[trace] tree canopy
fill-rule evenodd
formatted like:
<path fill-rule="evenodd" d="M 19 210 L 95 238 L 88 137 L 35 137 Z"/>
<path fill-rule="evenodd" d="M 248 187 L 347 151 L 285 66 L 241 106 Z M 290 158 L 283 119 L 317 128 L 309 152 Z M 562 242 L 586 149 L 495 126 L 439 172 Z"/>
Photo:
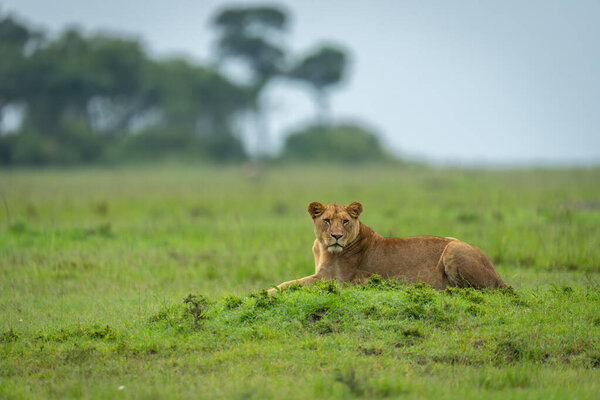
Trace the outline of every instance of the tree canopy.
<path fill-rule="evenodd" d="M 317 112 L 321 124 L 325 123 L 329 116 L 329 105 L 327 99 L 327 91 L 333 86 L 341 82 L 345 73 L 347 61 L 347 57 L 346 52 L 339 47 L 331 45 L 327 45 L 321 47 L 310 53 L 298 62 L 289 72 L 289 76 L 303 82 L 311 87 L 314 93 Z"/>
<path fill-rule="evenodd" d="M 218 31 L 217 52 L 221 59 L 233 58 L 242 61 L 252 72 L 255 85 L 263 85 L 272 77 L 280 73 L 283 67 L 283 62 L 286 54 L 285 49 L 281 43 L 281 37 L 287 26 L 288 17 L 284 11 L 276 7 L 236 7 L 222 10 L 216 17 L 213 22 Z"/>

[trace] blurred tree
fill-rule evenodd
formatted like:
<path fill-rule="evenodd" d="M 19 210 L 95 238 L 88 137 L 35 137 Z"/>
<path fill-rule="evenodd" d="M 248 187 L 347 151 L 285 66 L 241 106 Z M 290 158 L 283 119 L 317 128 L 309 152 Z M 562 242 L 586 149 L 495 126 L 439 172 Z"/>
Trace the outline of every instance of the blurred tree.
<path fill-rule="evenodd" d="M 269 147 L 269 137 L 266 116 L 267 111 L 260 97 L 266 86 L 272 78 L 282 74 L 286 51 L 282 43 L 282 36 L 287 26 L 288 17 L 282 9 L 270 6 L 264 7 L 238 7 L 225 9 L 218 13 L 213 21 L 213 25 L 217 28 L 219 36 L 217 43 L 217 53 L 220 63 L 229 60 L 239 61 L 245 65 L 250 77 L 250 90 L 257 131 L 257 141 L 260 151 Z"/>
<path fill-rule="evenodd" d="M 149 73 L 147 77 L 147 84 L 156 98 L 157 105 L 160 109 L 162 122 L 183 127 L 206 136 L 216 136 L 222 134 L 231 134 L 234 130 L 233 124 L 235 115 L 249 107 L 251 102 L 250 94 L 246 88 L 234 84 L 216 71 L 207 67 L 195 65 L 184 59 L 170 59 L 150 62 Z"/>
<path fill-rule="evenodd" d="M 193 154 L 216 160 L 240 159 L 244 157 L 243 146 L 235 134 L 236 115 L 252 106 L 252 94 L 249 88 L 236 85 L 211 68 L 196 65 L 184 60 L 150 60 L 139 41 L 100 34 L 86 36 L 76 29 L 68 29 L 55 39 L 32 42 L 36 34 L 11 19 L 3 18 L 0 25 L 0 105 L 19 103 L 25 104 L 25 118 L 17 135 L 0 135 L 0 162 L 5 163 L 73 163 L 98 160 L 106 156 L 114 160 L 136 152 L 157 157 L 163 152 Z"/>
<path fill-rule="evenodd" d="M 0 15 L 0 124 L 0 128 L 5 108 L 10 105 L 23 102 L 24 86 L 27 79 L 27 64 L 29 56 L 41 42 L 42 38 L 42 34 L 31 29 L 12 17 Z"/>
<path fill-rule="evenodd" d="M 206 157 L 215 160 L 239 159 L 244 157 L 243 145 L 235 133 L 235 117 L 249 107 L 250 97 L 247 88 L 236 85 L 211 68 L 195 65 L 184 59 L 170 59 L 150 61 L 146 81 L 148 91 L 152 93 L 155 99 L 154 110 L 157 124 L 144 130 L 140 137 L 148 139 L 143 152 L 147 155 L 159 152 L 167 147 L 173 151 L 202 147 L 207 148 Z M 131 140 L 127 142 L 137 147 L 138 140 Z M 173 136 L 170 140 L 167 136 Z M 152 144 L 156 144 L 154 150 Z M 165 136 L 164 140 L 160 136 Z"/>
<path fill-rule="evenodd" d="M 98 35 L 87 38 L 90 48 L 89 61 L 94 67 L 94 71 L 99 77 L 99 84 L 88 98 L 86 107 L 90 124 L 95 131 L 112 135 L 127 132 L 137 120 L 142 119 L 157 103 L 156 94 L 152 87 L 148 87 L 147 82 L 150 66 L 150 62 L 139 41 Z"/>
<path fill-rule="evenodd" d="M 102 154 L 103 148 L 110 137 L 128 126 L 133 118 L 148 107 L 147 95 L 143 92 L 142 79 L 146 57 L 139 42 L 100 35 L 85 37 L 77 29 L 69 29 L 54 40 L 44 42 L 28 57 L 28 61 L 23 67 L 23 79 L 19 90 L 26 106 L 26 115 L 18 137 L 13 140 L 12 160 L 18 163 L 71 163 L 97 160 Z"/>
<path fill-rule="evenodd" d="M 283 159 L 310 161 L 320 161 L 327 162 L 331 161 L 352 162 L 380 161 L 389 159 L 382 147 L 376 135 L 363 127 L 352 124 L 342 124 L 338 125 L 313 125 L 301 130 L 292 133 L 286 137 L 282 154 Z"/>
<path fill-rule="evenodd" d="M 304 82 L 314 89 L 322 122 L 326 120 L 328 90 L 343 78 L 346 58 L 343 51 L 334 46 L 325 46 L 304 58 L 290 70 L 285 64 L 287 54 L 283 41 L 288 22 L 287 13 L 276 7 L 237 7 L 225 9 L 215 16 L 213 23 L 219 34 L 216 48 L 221 66 L 244 65 L 249 80 L 237 85 L 213 68 L 181 59 L 154 60 L 149 58 L 139 40 L 117 37 L 105 34 L 86 34 L 76 28 L 68 29 L 56 37 L 48 38 L 12 17 L 0 15 L 0 119 L 8 106 L 22 109 L 24 117 L 17 133 L 13 135 L 0 134 L 0 163 L 71 163 L 100 160 L 109 155 L 114 158 L 126 158 L 134 151 L 154 159 L 164 152 L 198 155 L 215 160 L 243 159 L 245 152 L 236 131 L 240 116 L 250 112 L 256 119 L 259 154 L 269 147 L 266 123 L 265 89 L 275 77 L 293 78 Z M 329 135 L 338 128 L 319 126 Z"/>
<path fill-rule="evenodd" d="M 99 132 L 114 133 L 123 131 L 138 114 L 146 110 L 152 103 L 150 94 L 145 93 L 142 86 L 146 56 L 138 41 L 101 36 L 84 37 L 78 30 L 71 29 L 66 31 L 57 39 L 48 43 L 32 55 L 27 89 L 25 94 L 28 110 L 26 123 L 41 132 L 59 137 L 70 120 L 77 120 L 87 124 L 89 129 Z"/>
<path fill-rule="evenodd" d="M 340 48 L 332 45 L 327 45 L 319 48 L 298 62 L 296 66 L 292 68 L 288 75 L 292 78 L 303 82 L 310 86 L 313 90 L 317 114 L 317 120 L 319 124 L 325 124 L 329 119 L 330 109 L 328 99 L 328 90 L 333 86 L 339 83 L 343 78 L 346 67 L 347 59 L 346 53 Z"/>
<path fill-rule="evenodd" d="M 262 86 L 270 79 L 281 71 L 281 66 L 285 53 L 281 45 L 277 42 L 281 42 L 281 35 L 287 26 L 287 16 L 283 10 L 273 7 L 242 7 L 226 9 L 220 12 L 214 20 L 214 24 L 220 31 L 220 37 L 218 41 L 218 55 L 222 58 L 236 58 L 247 64 L 254 76 L 255 83 Z"/>

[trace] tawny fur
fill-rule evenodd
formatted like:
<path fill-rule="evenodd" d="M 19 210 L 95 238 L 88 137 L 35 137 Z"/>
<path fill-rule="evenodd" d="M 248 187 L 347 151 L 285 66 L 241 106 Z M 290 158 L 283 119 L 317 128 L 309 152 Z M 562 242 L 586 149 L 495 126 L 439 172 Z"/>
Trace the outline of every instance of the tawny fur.
<path fill-rule="evenodd" d="M 503 287 L 504 283 L 487 255 L 477 247 L 457 239 L 431 236 L 422 236 L 402 238 L 385 238 L 358 220 L 363 208 L 360 203 L 354 202 L 346 206 L 335 204 L 324 205 L 317 202 L 309 203 L 308 211 L 314 221 L 316 239 L 313 246 L 313 251 L 315 262 L 315 274 L 303 278 L 282 283 L 277 288 L 282 288 L 294 283 L 309 284 L 318 279 L 337 279 L 348 282 L 363 282 L 372 274 L 377 274 L 383 277 L 396 279 L 409 283 L 424 282 L 437 289 L 443 289 L 449 286 L 483 288 L 494 288 Z M 272 288 L 269 292 L 277 290 Z"/>

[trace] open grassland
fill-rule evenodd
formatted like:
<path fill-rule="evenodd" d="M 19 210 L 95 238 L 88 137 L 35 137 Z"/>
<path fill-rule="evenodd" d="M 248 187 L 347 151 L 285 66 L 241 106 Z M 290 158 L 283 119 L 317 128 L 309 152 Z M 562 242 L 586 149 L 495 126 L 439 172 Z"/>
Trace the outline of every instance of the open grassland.
<path fill-rule="evenodd" d="M 244 168 L 206 166 L 109 169 L 0 171 L 0 398 L 350 398 L 597 398 L 600 388 L 600 169 L 503 171 L 418 169 L 414 167 L 378 166 L 345 169 L 324 165 L 305 167 L 267 167 L 259 177 L 249 177 Z M 385 236 L 437 235 L 457 237 L 482 247 L 490 256 L 502 277 L 514 290 L 490 291 L 459 290 L 435 291 L 423 286 L 406 286 L 372 279 L 368 285 L 350 286 L 329 282 L 306 288 L 293 287 L 268 298 L 259 290 L 312 273 L 312 222 L 306 211 L 307 203 L 317 200 L 323 203 L 361 201 L 365 207 L 361 220 Z"/>

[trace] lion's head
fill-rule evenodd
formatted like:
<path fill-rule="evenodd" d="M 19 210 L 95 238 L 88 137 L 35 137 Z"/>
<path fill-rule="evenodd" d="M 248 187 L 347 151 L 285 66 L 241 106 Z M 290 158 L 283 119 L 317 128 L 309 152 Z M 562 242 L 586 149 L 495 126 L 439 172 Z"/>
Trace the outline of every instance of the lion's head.
<path fill-rule="evenodd" d="M 311 202 L 308 207 L 308 211 L 313 219 L 315 226 L 315 234 L 318 241 L 331 253 L 340 253 L 358 237 L 360 226 L 358 218 L 362 211 L 362 204 L 358 202 L 350 203 L 347 207 L 340 204 L 334 204 L 324 205 L 318 202 Z"/>

